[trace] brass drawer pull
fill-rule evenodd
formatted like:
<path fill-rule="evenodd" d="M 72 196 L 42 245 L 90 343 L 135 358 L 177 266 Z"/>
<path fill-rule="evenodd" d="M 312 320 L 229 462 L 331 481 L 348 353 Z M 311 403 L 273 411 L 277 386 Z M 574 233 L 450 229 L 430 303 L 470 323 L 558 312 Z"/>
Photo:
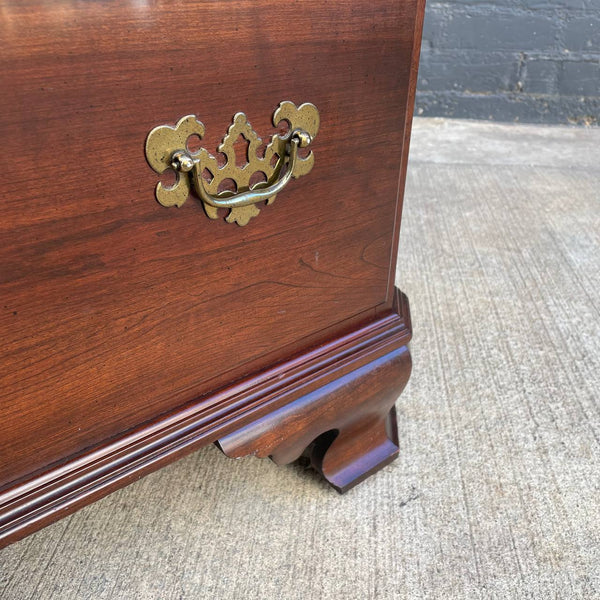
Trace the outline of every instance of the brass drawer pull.
<path fill-rule="evenodd" d="M 314 155 L 311 150 L 304 158 L 299 155 L 298 150 L 310 145 L 319 130 L 319 112 L 313 104 L 305 103 L 298 107 L 289 100 L 280 103 L 273 115 L 273 124 L 277 127 L 281 121 L 287 121 L 289 128 L 284 135 L 274 134 L 267 146 L 263 156 L 258 156 L 261 140 L 251 126 L 245 114 L 240 112 L 234 116 L 233 122 L 218 149 L 226 158 L 225 165 L 219 166 L 217 159 L 203 147 L 194 152 L 188 149 L 188 141 L 191 136 L 204 137 L 205 127 L 194 115 L 188 115 L 179 120 L 175 126 L 164 125 L 154 128 L 149 134 L 146 141 L 146 158 L 151 167 L 159 174 L 170 168 L 176 172 L 176 182 L 168 188 L 159 182 L 156 187 L 156 198 L 161 205 L 168 207 L 182 205 L 188 197 L 192 186 L 203 203 L 207 215 L 213 219 L 218 219 L 218 208 L 229 208 L 227 222 L 245 225 L 260 212 L 256 204 L 265 201 L 270 205 L 293 177 L 297 178 L 310 172 L 314 163 Z M 248 142 L 247 165 L 237 166 L 234 145 L 240 135 Z M 232 180 L 236 188 L 236 192 L 219 187 L 227 180 Z M 251 179 L 258 172 L 265 180 L 252 184 Z"/>

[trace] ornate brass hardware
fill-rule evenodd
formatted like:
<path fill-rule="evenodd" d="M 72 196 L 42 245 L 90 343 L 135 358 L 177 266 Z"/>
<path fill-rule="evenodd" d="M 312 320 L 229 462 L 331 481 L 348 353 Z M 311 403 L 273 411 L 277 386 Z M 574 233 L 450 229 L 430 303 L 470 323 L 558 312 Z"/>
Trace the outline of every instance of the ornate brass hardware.
<path fill-rule="evenodd" d="M 297 178 L 310 172 L 314 163 L 314 155 L 311 150 L 304 158 L 299 155 L 298 150 L 309 146 L 318 132 L 320 119 L 318 110 L 313 104 L 305 103 L 298 107 L 290 101 L 282 101 L 273 114 L 273 124 L 277 127 L 281 121 L 287 121 L 289 128 L 284 135 L 274 134 L 261 157 L 258 153 L 262 141 L 251 127 L 245 114 L 241 112 L 237 113 L 217 150 L 225 155 L 226 161 L 223 166 L 219 166 L 217 159 L 204 148 L 194 152 L 188 150 L 188 141 L 191 136 L 204 137 L 205 127 L 193 114 L 180 119 L 175 126 L 164 125 L 154 128 L 149 134 L 146 141 L 146 157 L 150 166 L 159 174 L 170 168 L 176 172 L 176 182 L 169 188 L 159 182 L 156 187 L 156 199 L 164 207 L 181 206 L 189 196 L 192 186 L 202 202 L 207 215 L 212 219 L 218 219 L 218 208 L 231 209 L 225 221 L 243 226 L 261 212 L 256 205 L 262 201 L 271 204 L 292 178 Z M 248 142 L 247 164 L 237 167 L 234 144 L 240 135 Z M 237 191 L 219 189 L 226 180 L 233 180 Z M 265 180 L 252 184 L 251 178 L 257 173 L 262 174 Z"/>

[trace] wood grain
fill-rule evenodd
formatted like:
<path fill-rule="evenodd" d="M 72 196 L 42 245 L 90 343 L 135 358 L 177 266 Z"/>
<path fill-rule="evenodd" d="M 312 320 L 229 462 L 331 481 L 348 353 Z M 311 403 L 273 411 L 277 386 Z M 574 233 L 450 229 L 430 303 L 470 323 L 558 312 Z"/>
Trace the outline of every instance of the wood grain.
<path fill-rule="evenodd" d="M 404 122 L 413 37 L 415 6 L 412 2 L 347 3 L 212 2 L 53 4 L 3 1 L 0 25 L 4 48 L 0 59 L 0 130 L 6 151 L 2 154 L 2 219 L 0 225 L 0 366 L 0 486 L 5 484 L 222 386 L 341 333 L 386 306 Z M 206 144 L 213 151 L 235 112 L 244 109 L 259 134 L 268 135 L 273 108 L 283 99 L 315 102 L 322 114 L 322 127 L 314 147 L 317 162 L 310 176 L 298 181 L 246 229 L 206 219 L 199 202 L 189 201 L 180 210 L 160 207 L 152 197 L 156 177 L 144 161 L 143 144 L 150 128 L 192 112 L 200 115 L 207 128 Z"/>
<path fill-rule="evenodd" d="M 404 181 L 422 11 L 422 0 L 359 2 L 199 1 L 86 3 L 0 0 L 0 135 L 4 145 L 0 158 L 0 411 L 0 491 L 18 515 L 20 531 L 44 523 L 76 507 L 179 455 L 176 449 L 154 458 L 151 444 L 142 445 L 145 458 L 111 454 L 109 449 L 154 426 L 166 432 L 172 416 L 200 406 L 207 421 L 216 424 L 224 409 L 222 392 L 243 381 L 249 403 L 258 394 L 265 373 L 296 360 L 303 363 L 327 347 L 398 315 L 392 286 L 401 204 L 398 182 Z M 207 127 L 203 144 L 213 153 L 236 112 L 244 111 L 263 139 L 272 134 L 271 115 L 280 101 L 313 102 L 321 112 L 321 129 L 312 147 L 317 161 L 310 175 L 294 182 L 246 228 L 208 219 L 194 197 L 180 209 L 162 207 L 153 199 L 157 176 L 145 162 L 144 145 L 148 132 L 157 125 L 174 123 L 183 115 L 195 113 Z M 53 501 L 30 511 L 26 489 L 40 495 L 50 479 Z M 89 462 L 99 451 L 110 484 L 94 479 Z M 199 436 L 189 448 L 209 439 Z M 121 458 L 129 465 L 121 475 Z M 159 442 L 168 445 L 169 432 Z"/>
<path fill-rule="evenodd" d="M 383 357 L 390 356 L 398 349 L 402 349 L 402 362 L 406 362 L 406 346 L 411 336 L 410 314 L 406 297 L 396 292 L 393 312 L 326 344 L 244 380 L 230 385 L 216 393 L 155 420 L 66 462 L 51 468 L 0 493 L 0 547 L 12 542 L 142 476 L 202 446 L 221 439 L 267 415 L 297 404 L 313 392 L 328 404 L 319 391 L 340 381 L 345 392 L 341 407 L 339 400 L 333 402 L 331 412 L 348 422 L 355 414 L 347 409 L 348 394 L 352 393 L 354 403 L 368 410 L 374 395 L 352 390 L 352 382 L 380 389 L 390 388 L 394 398 L 400 391 L 408 374 L 405 369 L 395 374 L 395 369 L 384 368 L 385 376 L 376 386 L 372 380 L 380 370 L 378 363 Z M 376 399 L 371 408 L 377 413 L 390 411 L 385 398 Z M 303 434 L 302 419 L 287 434 L 291 437 Z M 305 419 L 315 419 L 315 410 L 306 410 Z M 311 426 L 306 432 L 310 435 L 314 430 Z"/>

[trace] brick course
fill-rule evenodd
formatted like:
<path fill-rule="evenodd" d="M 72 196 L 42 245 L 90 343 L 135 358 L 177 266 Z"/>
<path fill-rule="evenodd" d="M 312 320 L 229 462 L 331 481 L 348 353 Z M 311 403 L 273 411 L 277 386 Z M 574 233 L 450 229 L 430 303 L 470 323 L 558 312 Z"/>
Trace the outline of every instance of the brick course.
<path fill-rule="evenodd" d="M 600 124 L 600 0 L 450 0 L 446 2 L 430 2 L 426 10 L 416 108 L 416 113 L 428 116 L 449 116 L 552 123 Z"/>

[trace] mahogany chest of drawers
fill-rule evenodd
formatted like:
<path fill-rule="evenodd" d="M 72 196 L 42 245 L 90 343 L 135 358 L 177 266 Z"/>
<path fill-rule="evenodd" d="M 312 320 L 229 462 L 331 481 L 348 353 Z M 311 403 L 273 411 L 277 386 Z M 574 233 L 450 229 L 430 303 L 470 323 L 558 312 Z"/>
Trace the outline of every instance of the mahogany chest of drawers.
<path fill-rule="evenodd" d="M 228 456 L 270 456 L 278 463 L 288 463 L 308 451 L 313 464 L 336 489 L 344 491 L 396 457 L 398 450 L 394 405 L 410 374 L 410 321 L 406 298 L 393 287 L 423 9 L 423 0 L 248 1 L 90 2 L 0 0 L 0 138 L 2 145 L 0 247 L 0 543 L 7 544 L 201 446 L 215 442 Z"/>

